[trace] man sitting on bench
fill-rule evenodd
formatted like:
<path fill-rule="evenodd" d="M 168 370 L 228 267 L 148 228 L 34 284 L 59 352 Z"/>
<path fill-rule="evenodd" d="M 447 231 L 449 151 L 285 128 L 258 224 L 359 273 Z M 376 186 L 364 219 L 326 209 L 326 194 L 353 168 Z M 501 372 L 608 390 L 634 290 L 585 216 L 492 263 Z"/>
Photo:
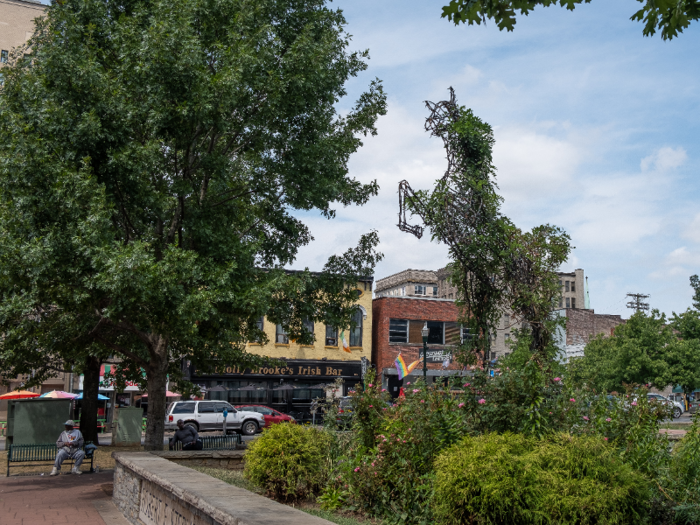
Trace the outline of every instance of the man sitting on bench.
<path fill-rule="evenodd" d="M 173 450 L 175 445 L 178 441 L 182 443 L 182 451 L 193 450 L 202 450 L 203 446 L 196 429 L 190 425 L 185 426 L 183 420 L 181 419 L 176 422 L 178 429 L 172 438 L 170 438 L 169 445 L 170 450 Z"/>
<path fill-rule="evenodd" d="M 69 458 L 74 459 L 74 464 L 71 473 L 81 475 L 80 466 L 86 454 L 82 449 L 84 442 L 83 436 L 80 431 L 74 428 L 74 423 L 71 419 L 65 422 L 65 429 L 60 435 L 56 444 L 59 450 L 56 456 L 54 467 L 50 474 L 52 477 L 60 473 L 62 463 Z"/>

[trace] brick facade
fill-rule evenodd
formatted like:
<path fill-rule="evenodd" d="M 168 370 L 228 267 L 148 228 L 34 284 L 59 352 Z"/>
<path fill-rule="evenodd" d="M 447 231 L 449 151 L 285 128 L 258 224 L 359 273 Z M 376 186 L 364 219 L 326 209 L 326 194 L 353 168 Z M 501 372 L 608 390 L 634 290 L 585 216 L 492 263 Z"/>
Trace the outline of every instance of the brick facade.
<path fill-rule="evenodd" d="M 385 387 L 389 376 L 395 375 L 394 361 L 400 352 L 407 365 L 419 359 L 419 353 L 422 349 L 422 344 L 414 343 L 395 343 L 389 342 L 390 319 L 405 319 L 422 323 L 426 321 L 435 321 L 455 323 L 459 320 L 459 311 L 454 301 L 438 299 L 423 299 L 411 297 L 380 297 L 374 299 L 372 306 L 373 313 L 372 336 L 372 362 Z M 443 369 L 442 363 L 428 363 L 429 376 L 434 377 L 453 374 L 462 368 L 453 360 L 447 369 Z M 451 350 L 453 346 L 429 344 L 430 350 Z M 422 377 L 422 364 L 411 372 L 411 377 Z"/>
<path fill-rule="evenodd" d="M 601 333 L 607 336 L 613 335 L 614 328 L 626 322 L 620 315 L 616 315 L 596 314 L 592 309 L 586 310 L 569 308 L 565 310 L 566 320 L 566 345 L 586 344 L 592 338 Z"/>

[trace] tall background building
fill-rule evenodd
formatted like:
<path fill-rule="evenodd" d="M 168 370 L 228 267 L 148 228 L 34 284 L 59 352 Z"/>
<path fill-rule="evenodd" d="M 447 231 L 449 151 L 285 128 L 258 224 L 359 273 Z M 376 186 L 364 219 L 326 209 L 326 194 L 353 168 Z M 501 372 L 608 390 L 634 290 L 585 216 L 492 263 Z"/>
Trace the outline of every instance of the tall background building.
<path fill-rule="evenodd" d="M 34 19 L 42 16 L 47 6 L 36 0 L 0 0 L 0 77 L 2 74 L 2 69 L 9 62 L 12 49 L 22 45 L 32 36 L 34 29 Z"/>

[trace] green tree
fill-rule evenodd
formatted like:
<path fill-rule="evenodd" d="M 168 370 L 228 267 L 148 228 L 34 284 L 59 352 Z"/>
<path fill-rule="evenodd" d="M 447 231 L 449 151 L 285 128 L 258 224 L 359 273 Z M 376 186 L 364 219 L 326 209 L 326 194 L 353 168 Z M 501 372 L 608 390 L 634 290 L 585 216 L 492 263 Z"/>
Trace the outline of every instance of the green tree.
<path fill-rule="evenodd" d="M 690 277 L 691 288 L 692 287 L 694 291 L 693 300 L 693 305 L 696 310 L 700 310 L 700 279 L 697 274 Z"/>
<path fill-rule="evenodd" d="M 623 325 L 618 326 L 611 337 L 599 335 L 588 343 L 584 350 L 584 357 L 573 360 L 570 366 L 574 378 L 588 383 L 600 390 L 613 391 L 622 391 L 625 384 L 649 384 L 661 389 L 669 385 L 681 385 L 685 391 L 692 391 L 700 382 L 700 346 L 697 341 L 683 341 L 678 339 L 671 325 L 667 324 L 665 315 L 654 309 L 648 316 L 641 312 L 636 313 Z"/>
<path fill-rule="evenodd" d="M 463 360 L 470 364 L 479 353 L 484 363 L 488 363 L 491 334 L 496 330 L 504 308 L 510 308 L 516 318 L 526 322 L 531 352 L 538 355 L 541 364 L 550 361 L 552 356 L 548 354 L 555 322 L 552 316 L 552 307 L 560 292 L 556 271 L 566 260 L 571 249 L 568 235 L 558 227 L 548 225 L 538 226 L 527 232 L 518 228 L 500 210 L 503 198 L 496 193 L 495 170 L 492 160 L 494 138 L 491 126 L 473 114 L 471 110 L 457 105 L 454 92 L 451 88 L 451 100 L 427 105 L 433 111 L 426 121 L 426 129 L 443 140 L 448 160 L 448 167 L 444 176 L 437 181 L 433 191 L 412 191 L 406 182 L 401 182 L 400 191 L 406 192 L 402 205 L 422 219 L 425 225 L 431 229 L 433 239 L 447 244 L 452 261 L 449 266 L 451 282 L 458 288 L 457 303 L 462 309 L 462 322 L 470 328 L 474 337 L 467 352 L 460 353 Z M 403 218 L 399 228 L 422 235 L 421 227 L 406 225 Z"/>
<path fill-rule="evenodd" d="M 13 54 L 0 95 L 0 324 L 2 361 L 11 364 L 33 345 L 47 358 L 61 359 L 99 349 L 123 359 L 129 375 L 147 385 L 149 400 L 146 448 L 162 448 L 166 381 L 179 382 L 183 358 L 205 371 L 221 364 L 260 365 L 262 359 L 245 352 L 245 341 L 265 339 L 255 322 L 261 315 L 288 328 L 290 335 L 305 343 L 314 337 L 303 329 L 304 318 L 340 326 L 349 326 L 357 277 L 370 274 L 378 258 L 376 233 L 365 234 L 344 256 L 331 256 L 320 275 L 282 270 L 313 236 L 293 212 L 315 210 L 332 219 L 335 205 L 363 204 L 378 191 L 376 182 L 362 184 L 348 175 L 347 158 L 361 146 L 361 135 L 374 134 L 376 117 L 385 112 L 385 95 L 376 80 L 343 117 L 334 108 L 345 94 L 345 82 L 366 68 L 367 52 L 350 52 L 343 13 L 328 8 L 323 0 L 119 0 L 79 0 L 51 4 L 29 42 L 31 58 L 23 58 L 22 48 Z"/>
<path fill-rule="evenodd" d="M 558 4 L 567 9 L 573 11 L 578 4 L 590 3 L 591 0 L 452 0 L 443 9 L 442 17 L 455 23 L 480 24 L 488 19 L 494 20 L 500 30 L 506 29 L 512 31 L 516 22 L 516 10 L 522 15 L 527 15 L 537 7 L 547 7 Z M 644 6 L 631 16 L 631 20 L 644 22 L 643 36 L 652 36 L 659 30 L 664 40 L 669 40 L 675 37 L 690 25 L 691 21 L 700 20 L 700 0 L 638 0 Z"/>

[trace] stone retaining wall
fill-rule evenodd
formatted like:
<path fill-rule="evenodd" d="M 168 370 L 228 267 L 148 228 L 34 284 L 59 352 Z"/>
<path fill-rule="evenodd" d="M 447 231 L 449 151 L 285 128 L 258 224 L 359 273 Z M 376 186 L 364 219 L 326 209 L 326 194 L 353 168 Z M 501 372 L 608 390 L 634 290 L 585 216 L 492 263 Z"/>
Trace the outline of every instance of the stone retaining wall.
<path fill-rule="evenodd" d="M 160 453 L 138 452 L 114 452 L 115 467 L 113 501 L 129 522 L 136 525 L 331 525 L 329 521 L 318 518 L 203 474 L 168 460 Z"/>

